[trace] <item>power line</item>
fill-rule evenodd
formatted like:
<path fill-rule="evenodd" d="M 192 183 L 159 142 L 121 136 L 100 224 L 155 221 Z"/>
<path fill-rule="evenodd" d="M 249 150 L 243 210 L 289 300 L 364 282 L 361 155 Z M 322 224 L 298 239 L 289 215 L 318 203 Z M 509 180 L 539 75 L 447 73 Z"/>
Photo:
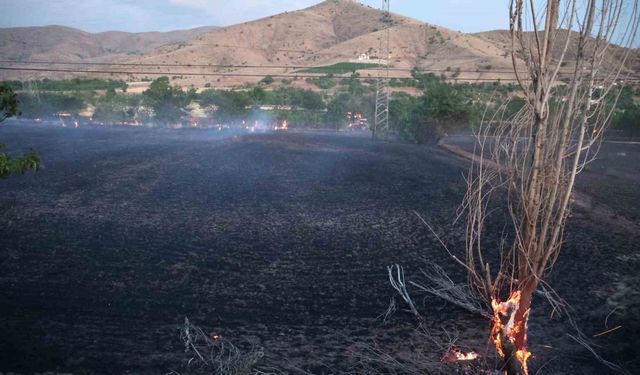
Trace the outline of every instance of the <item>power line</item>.
<path fill-rule="evenodd" d="M 237 73 L 221 73 L 199 72 L 201 73 L 187 72 L 131 71 L 119 70 L 89 70 L 67 69 L 16 67 L 0 67 L 0 70 L 7 71 L 21 71 L 44 72 L 75 73 L 98 74 L 113 74 L 136 75 L 159 75 L 188 76 L 203 76 L 226 77 L 258 77 L 263 78 L 265 74 Z M 327 78 L 325 74 L 304 73 L 300 74 L 270 74 L 271 77 L 278 78 Z M 515 81 L 515 79 L 475 78 L 455 78 L 456 80 L 473 81 L 496 81 L 500 80 L 505 81 Z M 382 78 L 387 78 L 380 76 L 353 76 L 351 77 L 335 77 L 338 78 L 353 78 L 361 80 L 368 80 Z"/>
<path fill-rule="evenodd" d="M 0 60 L 0 63 L 4 63 L 26 65 L 63 65 L 80 66 L 84 65 L 89 66 L 123 66 L 146 67 L 170 67 L 193 68 L 240 68 L 263 69 L 315 69 L 331 66 L 313 66 L 291 65 L 248 65 L 226 64 L 181 64 L 159 63 L 147 63 L 85 62 L 67 62 L 45 61 L 7 60 Z M 442 69 L 421 69 L 399 68 L 389 67 L 384 70 L 394 71 L 426 73 L 443 73 L 450 72 L 454 73 L 458 72 L 463 73 L 503 73 L 514 74 L 513 70 L 506 69 L 504 70 L 499 69 L 491 70 L 458 70 L 454 68 Z M 378 70 L 379 66 L 372 64 L 371 68 L 361 68 L 355 70 Z M 524 70 L 520 73 L 527 73 Z"/>
<path fill-rule="evenodd" d="M 169 68 L 173 67 L 182 68 L 208 68 L 231 69 L 292 69 L 296 70 L 303 69 L 307 70 L 327 68 L 332 65 L 318 66 L 286 65 L 248 65 L 226 64 L 182 64 L 160 63 L 128 63 L 106 62 L 73 62 L 20 60 L 0 60 L 0 63 L 24 65 L 51 65 L 74 66 L 103 66 L 146 67 Z M 384 71 L 425 73 L 482 74 L 487 73 L 491 74 L 510 75 L 514 75 L 514 71 L 510 69 L 487 69 L 465 70 L 453 68 L 439 69 L 417 69 L 385 67 Z M 352 71 L 363 70 L 380 70 L 380 66 L 372 64 L 372 67 L 364 67 L 355 69 Z M 207 73 L 176 73 L 168 72 L 164 74 L 201 75 L 207 75 Z M 559 72 L 559 76 L 571 76 L 573 72 L 568 71 L 566 72 Z M 325 74 L 321 77 L 326 77 L 326 73 L 318 73 L 301 71 L 297 73 L 312 74 Z M 470 78 L 449 77 L 449 79 L 454 79 L 469 80 Z M 486 80 L 492 81 L 505 78 L 486 78 Z M 518 72 L 527 75 L 527 71 Z M 349 73 L 337 73 L 337 75 Z M 262 75 L 274 75 L 266 73 Z M 626 79 L 632 81 L 635 79 Z M 149 72 L 148 74 L 156 74 Z"/>
<path fill-rule="evenodd" d="M 175 67 L 198 68 L 262 68 L 266 69 L 269 68 L 274 69 L 279 68 L 303 69 L 313 68 L 308 66 L 284 65 L 245 65 L 223 64 L 180 64 L 158 63 L 141 63 L 93 62 L 66 62 L 44 61 L 27 61 L 5 60 L 0 60 L 0 63 L 2 63 L 36 65 L 65 65 L 108 66 L 129 66 L 152 67 Z"/>
<path fill-rule="evenodd" d="M 68 69 L 44 68 L 20 67 L 12 67 L 0 66 L 0 71 L 23 71 L 61 73 L 88 74 L 111 74 L 134 75 L 178 76 L 202 76 L 225 77 L 255 77 L 264 78 L 265 74 L 239 73 L 222 73 L 200 72 L 178 72 L 156 71 L 107 70 L 90 70 Z M 449 80 L 467 82 L 471 81 L 480 82 L 516 82 L 516 78 L 483 78 L 445 77 Z M 290 78 L 294 79 L 301 78 L 327 78 L 326 74 L 303 73 L 301 74 L 268 74 L 272 77 L 277 78 Z M 352 76 L 350 77 L 334 77 L 337 78 L 352 78 L 360 80 L 369 80 L 383 78 L 387 78 L 382 76 Z M 625 81 L 635 82 L 640 81 L 640 78 L 630 78 Z M 523 81 L 529 81 L 528 78 Z M 398 79 L 403 79 L 399 76 Z"/>

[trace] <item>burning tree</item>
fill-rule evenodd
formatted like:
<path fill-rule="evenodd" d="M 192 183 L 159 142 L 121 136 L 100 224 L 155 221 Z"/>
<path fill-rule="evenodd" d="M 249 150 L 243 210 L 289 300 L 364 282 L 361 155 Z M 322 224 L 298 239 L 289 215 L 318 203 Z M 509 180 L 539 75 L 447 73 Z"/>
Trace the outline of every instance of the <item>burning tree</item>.
<path fill-rule="evenodd" d="M 498 114 L 485 121 L 478 132 L 474 161 L 468 179 L 468 189 L 464 204 L 467 220 L 466 262 L 462 262 L 468 271 L 470 288 L 487 301 L 493 310 L 491 334 L 506 375 L 528 374 L 527 361 L 531 355 L 527 349 L 527 325 L 533 296 L 537 289 L 550 290 L 544 280 L 557 260 L 562 247 L 564 229 L 574 198 L 574 188 L 576 177 L 596 154 L 624 79 L 629 73 L 625 65 L 632 46 L 638 30 L 638 0 L 549 0 L 536 7 L 533 1 L 510 0 L 510 32 L 512 64 L 526 104 L 519 112 L 507 119 Z M 498 191 L 505 194 L 512 234 L 500 252 L 500 260 L 492 262 L 484 240 L 485 220 L 494 203 L 491 194 Z"/>

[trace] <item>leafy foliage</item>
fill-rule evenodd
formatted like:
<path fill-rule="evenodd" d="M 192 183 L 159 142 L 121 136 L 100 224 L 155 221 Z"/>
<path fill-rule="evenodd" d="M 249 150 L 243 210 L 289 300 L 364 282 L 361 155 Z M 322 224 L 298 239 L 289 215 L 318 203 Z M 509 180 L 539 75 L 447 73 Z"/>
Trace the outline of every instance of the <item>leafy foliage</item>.
<path fill-rule="evenodd" d="M 33 151 L 15 158 L 4 152 L 0 152 L 0 178 L 5 178 L 12 174 L 23 174 L 29 170 L 37 171 L 40 166 L 40 160 L 37 154 Z M 0 149 L 4 148 L 5 144 L 0 144 Z"/>
<path fill-rule="evenodd" d="M 520 111 L 522 110 L 522 109 L 526 104 L 526 100 L 523 98 L 519 96 L 515 96 L 506 104 L 504 114 L 505 119 L 506 118 L 510 118 Z"/>
<path fill-rule="evenodd" d="M 417 131 L 417 124 L 414 120 L 413 112 L 417 106 L 418 99 L 405 93 L 401 92 L 394 95 L 389 105 L 389 121 L 391 128 L 396 130 L 403 139 L 413 141 L 417 141 L 416 137 Z"/>
<path fill-rule="evenodd" d="M 55 88 L 66 92 L 20 92 L 17 96 L 22 116 L 33 118 L 49 117 L 59 112 L 78 114 L 89 106 L 95 108 L 93 119 L 108 123 L 117 123 L 136 119 L 143 122 L 154 120 L 159 124 L 176 124 L 188 115 L 187 106 L 196 99 L 214 119 L 222 123 L 232 123 L 248 119 L 252 105 L 274 105 L 278 117 L 289 121 L 290 125 L 318 127 L 327 125 L 340 128 L 347 124 L 346 112 L 358 112 L 370 119 L 374 117 L 375 80 L 360 80 L 357 74 L 336 79 L 331 72 L 324 77 L 308 78 L 307 81 L 327 90 L 324 94 L 317 91 L 291 87 L 280 87 L 265 91 L 264 86 L 247 86 L 245 90 L 229 91 L 209 89 L 197 94 L 194 89 L 186 91 L 170 84 L 169 78 L 161 77 L 154 81 L 144 94 L 124 94 L 118 91 L 123 88 L 120 82 L 95 79 L 77 79 L 65 81 L 37 81 L 38 89 Z M 395 93 L 390 103 L 390 124 L 392 129 L 404 139 L 416 142 L 434 142 L 456 130 L 473 127 L 485 113 L 489 116 L 498 111 L 503 111 L 498 115 L 506 117 L 519 111 L 524 105 L 524 98 L 512 95 L 517 86 L 510 84 L 486 83 L 447 83 L 444 76 L 413 70 L 411 78 L 392 79 L 390 83 L 392 87 L 410 87 L 422 90 L 423 96 L 417 97 L 402 93 Z M 637 89 L 629 87 L 622 90 L 612 121 L 613 128 L 632 136 L 640 136 L 640 108 Z M 4 89 L 0 95 L 6 106 L 11 102 L 9 95 L 16 95 L 12 89 L 11 94 Z M 99 87 L 107 89 L 105 94 L 86 90 Z M 10 87 L 22 88 L 24 84 L 12 81 Z M 555 88 L 559 97 L 564 95 L 562 86 Z"/>
<path fill-rule="evenodd" d="M 303 70 L 302 72 L 309 73 L 314 73 L 337 74 L 354 73 L 358 70 L 365 69 L 370 69 L 375 68 L 380 66 L 379 64 L 357 63 L 337 63 L 332 65 L 326 66 L 315 67 Z"/>
<path fill-rule="evenodd" d="M 247 115 L 248 111 L 247 108 L 251 103 L 251 99 L 246 92 L 236 91 L 228 91 L 206 90 L 200 94 L 198 99 L 201 106 L 208 108 L 210 113 L 214 113 L 218 120 L 224 122 L 233 122 L 243 118 Z"/>
<path fill-rule="evenodd" d="M 447 83 L 443 78 L 431 74 L 416 76 L 418 84 L 424 92 L 420 98 L 413 98 L 405 94 L 398 94 L 394 96 L 390 104 L 390 125 L 406 139 L 422 143 L 427 142 L 437 142 L 448 134 L 464 127 L 468 127 L 473 117 L 474 107 L 472 97 L 468 91 L 463 89 L 458 85 Z"/>
<path fill-rule="evenodd" d="M 361 113 L 367 118 L 373 118 L 375 114 L 375 89 L 370 86 L 364 86 L 354 75 L 349 78 L 345 78 L 342 82 L 344 85 L 338 93 L 327 105 L 326 122 L 331 125 L 337 128 L 341 128 L 346 124 L 347 120 L 346 116 L 347 112 L 356 112 Z"/>
<path fill-rule="evenodd" d="M 348 103 L 351 98 L 348 94 L 342 93 L 334 97 L 329 103 L 327 107 L 327 112 L 325 118 L 327 124 L 333 125 L 337 129 L 343 127 L 346 123 L 346 114 L 349 110 L 349 105 Z"/>
<path fill-rule="evenodd" d="M 449 133 L 467 126 L 471 116 L 471 112 L 469 106 L 471 103 L 470 99 L 466 96 L 453 85 L 445 82 L 441 82 L 432 86 L 418 101 L 418 106 L 414 112 L 417 129 L 416 136 L 418 141 L 438 141 Z"/>
<path fill-rule="evenodd" d="M 95 106 L 96 108 L 93 117 L 94 120 L 109 123 L 116 123 L 120 122 L 131 121 L 138 116 L 138 109 L 141 103 L 140 96 L 132 96 L 118 95 L 112 88 L 103 96 L 96 100 Z"/>
<path fill-rule="evenodd" d="M 328 75 L 325 77 L 313 78 L 309 78 L 308 77 L 307 82 L 314 84 L 320 88 L 326 90 L 330 89 L 336 86 L 337 84 L 336 80 L 331 76 L 333 75 Z"/>
<path fill-rule="evenodd" d="M 12 174 L 18 173 L 22 174 L 29 170 L 38 171 L 40 164 L 40 160 L 36 153 L 32 151 L 22 156 L 15 158 L 4 152 L 0 152 L 0 178 L 4 178 Z M 5 85 L 0 85 L 0 122 L 1 122 L 8 118 L 18 114 L 18 103 L 17 96 L 9 86 Z M 0 150 L 6 146 L 0 143 Z"/>
<path fill-rule="evenodd" d="M 267 96 L 266 92 L 263 88 L 259 87 L 253 87 L 249 92 L 248 94 L 251 101 L 255 106 L 262 104 L 265 100 Z"/>
<path fill-rule="evenodd" d="M 265 104 L 278 105 L 282 105 L 313 110 L 325 109 L 325 105 L 321 94 L 318 93 L 311 90 L 298 89 L 294 88 L 280 88 L 266 93 Z"/>
<path fill-rule="evenodd" d="M 612 123 L 613 128 L 620 130 L 627 134 L 629 136 L 636 137 L 640 137 L 640 102 L 637 97 L 639 93 L 631 87 L 628 86 L 623 88 L 620 94 Z"/>
<path fill-rule="evenodd" d="M 171 86 L 169 78 L 165 76 L 158 78 L 152 82 L 147 90 L 143 93 L 144 97 L 144 103 L 152 108 L 154 112 L 154 120 L 159 123 L 165 125 L 178 123 L 186 112 L 182 111 L 188 106 L 190 102 L 196 98 L 196 90 L 192 89 L 186 92 L 177 86 Z"/>
<path fill-rule="evenodd" d="M 49 93 L 45 92 L 38 95 L 34 95 L 27 93 L 20 93 L 18 96 L 22 116 L 32 118 L 38 118 L 51 116 L 58 112 L 66 112 L 77 113 L 86 107 L 86 101 L 78 95 L 71 95 L 59 93 Z"/>
<path fill-rule="evenodd" d="M 0 115 L 0 122 L 5 120 L 6 118 L 11 117 L 18 114 L 18 103 L 17 96 L 9 86 L 5 85 L 0 85 L 0 109 L 2 112 Z"/>
<path fill-rule="evenodd" d="M 197 99 L 201 106 L 207 108 L 208 112 L 220 122 L 232 123 L 245 119 L 256 111 L 250 111 L 251 107 L 262 105 L 287 106 L 292 108 L 286 110 L 281 108 L 276 110 L 278 118 L 287 119 L 306 126 L 314 126 L 322 122 L 322 117 L 315 113 L 326 108 L 322 95 L 311 90 L 283 87 L 271 91 L 267 91 L 259 87 L 254 87 L 248 91 L 236 91 L 206 90 L 199 94 Z"/>
<path fill-rule="evenodd" d="M 269 85 L 275 82 L 274 78 L 270 75 L 266 75 L 260 82 L 261 84 L 268 85 Z"/>

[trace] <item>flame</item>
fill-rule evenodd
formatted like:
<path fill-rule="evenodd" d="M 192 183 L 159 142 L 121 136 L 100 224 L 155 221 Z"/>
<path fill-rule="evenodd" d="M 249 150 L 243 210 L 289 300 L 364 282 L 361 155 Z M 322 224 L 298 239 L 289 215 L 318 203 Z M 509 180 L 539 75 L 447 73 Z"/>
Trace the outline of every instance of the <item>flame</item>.
<path fill-rule="evenodd" d="M 467 353 L 464 353 L 454 346 L 455 347 L 450 348 L 448 352 L 441 358 L 441 361 L 449 363 L 461 361 L 471 361 L 476 359 L 480 356 L 476 352 L 472 351 Z"/>
<path fill-rule="evenodd" d="M 525 350 L 518 350 L 516 353 L 516 358 L 523 364 L 523 368 L 525 371 L 525 373 L 528 373 L 527 362 L 527 360 L 531 357 L 532 353 Z"/>
<path fill-rule="evenodd" d="M 526 319 L 522 322 L 515 322 L 515 313 L 520 303 L 521 291 L 516 291 L 512 293 L 507 301 L 501 302 L 494 298 L 491 302 L 493 313 L 493 319 L 491 331 L 491 335 L 500 359 L 505 360 L 506 355 L 503 350 L 503 339 L 508 340 L 511 344 L 515 345 L 516 337 L 522 330 L 526 330 Z M 523 348 L 516 351 L 516 358 L 521 364 L 525 374 L 528 374 L 527 360 L 533 355 L 525 349 L 527 348 Z M 525 317 L 530 313 L 527 310 Z"/>

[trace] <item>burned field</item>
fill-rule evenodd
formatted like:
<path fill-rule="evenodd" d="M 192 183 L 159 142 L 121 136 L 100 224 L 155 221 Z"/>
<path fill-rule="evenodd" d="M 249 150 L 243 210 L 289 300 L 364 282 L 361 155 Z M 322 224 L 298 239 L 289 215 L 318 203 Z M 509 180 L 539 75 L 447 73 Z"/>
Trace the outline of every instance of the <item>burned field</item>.
<path fill-rule="evenodd" d="M 374 345 L 401 358 L 421 356 L 437 364 L 442 353 L 413 329 L 417 326 L 410 315 L 400 310 L 385 322 L 381 318 L 393 294 L 385 268 L 395 262 L 404 265 L 407 279 L 420 279 L 420 268 L 430 263 L 442 265 L 452 276 L 464 282 L 464 275 L 412 211 L 419 212 L 436 228 L 453 251 L 463 252 L 464 227 L 452 223 L 465 189 L 466 162 L 440 149 L 396 143 L 372 143 L 366 138 L 333 134 L 299 133 L 244 135 L 139 129 L 71 129 L 7 126 L 0 128 L 0 138 L 17 151 L 31 146 L 40 153 L 45 168 L 38 173 L 0 180 L 0 371 L 32 372 L 45 370 L 84 373 L 150 373 L 183 372 L 187 358 L 178 333 L 185 316 L 208 332 L 216 332 L 242 345 L 252 343 L 264 348 L 263 364 L 294 373 L 296 368 L 316 373 L 356 372 L 362 345 Z M 599 205 L 607 205 L 605 191 L 625 191 L 612 197 L 607 212 L 624 217 L 626 222 L 578 208 L 566 231 L 566 246 L 550 282 L 572 307 L 578 324 L 588 338 L 620 325 L 614 332 L 594 338 L 601 354 L 632 372 L 640 367 L 634 342 L 640 338 L 640 289 L 637 215 L 632 214 L 640 201 L 638 186 L 627 163 L 611 188 L 595 171 L 590 181 Z M 550 318 L 549 308 L 538 308 L 531 322 L 532 367 L 559 373 L 607 373 L 608 369 L 566 333 L 575 335 L 564 318 Z M 458 344 L 490 356 L 486 321 L 432 297 L 415 294 L 433 336 L 447 341 L 442 328 L 459 336 Z M 449 374 L 457 368 L 442 364 L 439 371 Z M 629 146 L 625 152 L 636 156 L 640 151 Z M 541 297 L 533 303 L 546 306 Z"/>

